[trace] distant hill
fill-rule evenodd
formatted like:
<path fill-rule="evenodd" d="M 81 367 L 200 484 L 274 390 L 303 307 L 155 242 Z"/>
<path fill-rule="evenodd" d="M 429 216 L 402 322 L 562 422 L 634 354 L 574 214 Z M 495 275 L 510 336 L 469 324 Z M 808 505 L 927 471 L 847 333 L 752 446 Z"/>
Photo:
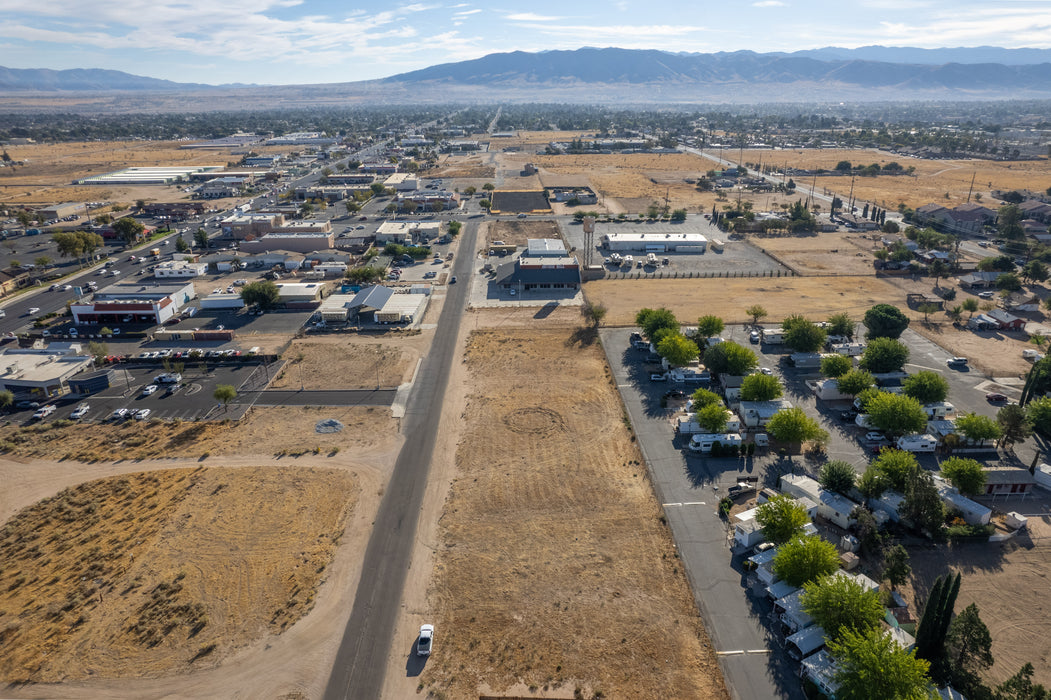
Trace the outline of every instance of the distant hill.
<path fill-rule="evenodd" d="M 39 69 L 16 69 L 0 67 L 0 91 L 42 91 L 46 92 L 61 91 L 79 92 L 88 91 L 170 91 L 207 89 L 213 86 L 197 84 L 182 83 L 134 75 L 119 71 L 100 69 L 79 69 L 61 70 Z"/>
<path fill-rule="evenodd" d="M 385 83 L 447 84 L 515 88 L 559 87 L 570 85 L 643 85 L 690 88 L 707 87 L 723 89 L 731 85 L 744 92 L 763 86 L 805 85 L 809 91 L 850 88 L 934 92 L 967 95 L 1051 95 L 1051 63 L 1012 65 L 993 63 L 912 63 L 842 58 L 819 58 L 842 50 L 828 49 L 790 54 L 761 54 L 749 51 L 709 54 L 690 54 L 611 48 L 586 48 L 570 51 L 494 53 L 478 59 L 439 65 L 386 78 Z M 872 53 L 891 56 L 896 49 L 872 47 Z M 902 50 L 907 54 L 921 50 Z"/>
<path fill-rule="evenodd" d="M 850 49 L 830 47 L 792 52 L 784 55 L 813 58 L 819 60 L 857 60 L 934 65 L 940 65 L 948 63 L 975 64 L 1030 65 L 1051 63 L 1051 49 L 1020 48 L 1014 49 L 987 46 L 926 49 L 911 47 L 889 47 L 874 45 Z"/>

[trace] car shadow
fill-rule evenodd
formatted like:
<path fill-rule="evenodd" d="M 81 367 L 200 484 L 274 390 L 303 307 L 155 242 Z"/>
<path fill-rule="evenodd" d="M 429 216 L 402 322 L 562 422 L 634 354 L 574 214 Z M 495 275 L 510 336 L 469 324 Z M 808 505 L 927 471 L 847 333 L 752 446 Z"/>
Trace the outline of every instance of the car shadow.
<path fill-rule="evenodd" d="M 429 656 L 418 656 L 416 652 L 418 639 L 418 636 L 413 642 L 407 655 L 405 668 L 407 677 L 416 677 L 420 675 L 425 668 Z"/>

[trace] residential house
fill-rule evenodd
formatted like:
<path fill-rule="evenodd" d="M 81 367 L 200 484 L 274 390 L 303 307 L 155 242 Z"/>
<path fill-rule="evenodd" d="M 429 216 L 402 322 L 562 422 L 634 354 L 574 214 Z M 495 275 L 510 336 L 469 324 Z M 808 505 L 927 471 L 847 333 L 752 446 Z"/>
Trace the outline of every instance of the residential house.
<path fill-rule="evenodd" d="M 1025 325 L 1025 320 L 999 308 L 995 308 L 987 312 L 987 316 L 992 318 L 996 321 L 998 329 L 1002 331 L 1022 331 Z"/>
<path fill-rule="evenodd" d="M 1001 307 L 1010 312 L 1021 313 L 1026 313 L 1039 311 L 1041 301 L 1038 295 L 1026 292 L 1019 291 L 1012 293 L 1006 297 L 1002 298 L 999 303 Z"/>
<path fill-rule="evenodd" d="M 949 484 L 945 479 L 938 475 L 934 475 L 935 486 L 943 502 L 946 506 L 959 512 L 966 522 L 973 525 L 984 525 L 989 523 L 992 511 L 988 508 L 960 494 L 958 490 Z"/>
<path fill-rule="evenodd" d="M 773 416 L 778 412 L 792 407 L 791 402 L 786 399 L 777 399 L 769 401 L 740 401 L 738 412 L 745 426 L 752 428 L 760 428 L 765 427 Z"/>
<path fill-rule="evenodd" d="M 1047 203 L 1037 200 L 1028 200 L 1018 205 L 1024 219 L 1033 219 L 1047 224 L 1051 224 L 1051 206 Z"/>
<path fill-rule="evenodd" d="M 989 496 L 1006 495 L 1023 495 L 1031 492 L 1037 483 L 1035 476 L 1026 469 L 1014 467 L 999 467 L 993 466 L 985 469 L 986 480 L 985 495 Z"/>
<path fill-rule="evenodd" d="M 993 287 L 998 277 L 1004 273 L 997 271 L 978 271 L 960 276 L 958 278 L 961 287 L 976 289 L 980 289 Z"/>

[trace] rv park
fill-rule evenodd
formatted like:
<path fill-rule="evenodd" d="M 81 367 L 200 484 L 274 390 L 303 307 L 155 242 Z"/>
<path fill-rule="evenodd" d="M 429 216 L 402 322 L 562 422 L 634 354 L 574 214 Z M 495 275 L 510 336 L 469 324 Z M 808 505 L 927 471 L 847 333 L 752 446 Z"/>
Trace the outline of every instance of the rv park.
<path fill-rule="evenodd" d="M 994 663 L 981 674 L 991 688 L 1033 663 L 1034 681 L 1051 685 L 1051 608 L 1037 596 L 1051 572 L 1051 472 L 1040 433 L 1011 443 L 960 440 L 960 416 L 996 417 L 1003 406 L 1018 403 L 1050 330 L 1047 275 L 1026 275 L 1008 297 L 1003 272 L 1030 270 L 996 230 L 1004 195 L 1020 193 L 1029 243 L 1047 242 L 1049 160 L 934 159 L 870 149 L 654 147 L 636 135 L 586 154 L 558 150 L 592 131 L 495 131 L 474 123 L 450 136 L 408 124 L 400 136 L 304 133 L 196 148 L 184 142 L 121 141 L 5 145 L 18 167 L 0 169 L 3 390 L 11 392 L 0 433 L 0 664 L 5 696 L 63 698 L 225 697 L 642 698 L 809 698 L 831 658 L 821 644 L 798 653 L 789 637 L 809 627 L 783 615 L 796 587 L 780 588 L 754 508 L 783 492 L 807 504 L 811 531 L 835 545 L 844 571 L 878 590 L 901 639 L 911 639 L 937 576 L 963 573 L 956 612 L 975 602 L 991 634 Z M 909 355 L 881 387 L 898 395 L 910 374 L 935 373 L 948 392 L 918 432 L 878 434 L 822 371 L 822 356 L 841 354 L 856 368 L 866 348 L 866 312 L 882 304 L 897 308 L 908 323 L 898 339 Z M 949 512 L 935 532 L 921 533 L 884 499 L 831 491 L 819 485 L 823 464 L 842 460 L 862 476 L 881 448 L 915 450 L 919 471 L 933 476 Z M 711 346 L 733 342 L 753 353 L 754 372 L 776 378 L 783 403 L 741 400 L 743 377 L 708 370 L 703 354 L 671 364 L 635 321 L 642 309 L 666 309 L 678 320 L 674 333 Z M 855 507 L 882 513 L 888 541 L 908 550 L 912 575 L 892 596 L 882 557 L 858 547 Z M 784 345 L 781 322 L 799 316 L 821 325 L 839 313 L 851 317 L 851 340 L 802 353 Z M 706 442 L 677 427 L 695 419 L 686 402 L 699 387 L 720 395 L 735 427 Z M 979 462 L 986 483 L 968 499 L 939 477 L 952 452 Z M 826 437 L 779 442 L 765 426 L 784 407 L 799 408 Z M 771 224 L 804 200 L 818 230 L 792 233 Z M 851 177 L 835 170 L 841 162 L 905 166 L 909 173 Z M 908 226 L 954 234 L 928 250 L 906 235 Z M 98 236 L 72 255 L 58 241 L 76 230 Z M 417 632 L 434 624 L 434 653 L 419 657 Z M 724 321 L 714 339 L 693 334 L 704 315 Z M 973 528 L 966 539 L 944 534 L 956 516 Z M 989 274 L 982 260 L 1003 255 L 1012 269 Z M 15 212 L 47 209 L 55 216 L 24 222 Z M 385 546 L 392 571 L 372 567 Z M 717 222 L 730 209 L 756 215 Z"/>

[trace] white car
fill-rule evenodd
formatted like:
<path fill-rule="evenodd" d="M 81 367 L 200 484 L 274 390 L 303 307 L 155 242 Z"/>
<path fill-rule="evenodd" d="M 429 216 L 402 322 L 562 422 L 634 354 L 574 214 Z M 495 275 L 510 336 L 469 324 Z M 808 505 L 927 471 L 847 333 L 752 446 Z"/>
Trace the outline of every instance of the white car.
<path fill-rule="evenodd" d="M 128 415 L 130 409 L 124 408 L 118 408 L 112 413 L 111 417 L 115 420 L 121 420 L 125 419 Z"/>
<path fill-rule="evenodd" d="M 27 310 L 27 315 L 32 316 L 36 314 L 40 311 L 40 308 L 36 307 L 32 307 Z"/>
<path fill-rule="evenodd" d="M 155 383 L 147 386 L 143 389 L 142 394 L 143 396 L 147 396 L 151 395 L 157 391 L 159 387 Z"/>
<path fill-rule="evenodd" d="M 433 638 L 434 626 L 430 624 L 423 624 L 420 628 L 417 644 L 417 656 L 429 656 L 433 646 Z"/>
<path fill-rule="evenodd" d="M 879 432 L 871 431 L 866 433 L 864 438 L 866 442 L 875 443 L 881 443 L 887 440 L 885 436 Z"/>
<path fill-rule="evenodd" d="M 145 408 L 147 409 L 142 409 L 136 412 L 134 416 L 136 420 L 140 421 L 145 420 L 149 417 L 151 413 L 151 409 Z"/>
<path fill-rule="evenodd" d="M 74 420 L 80 419 L 88 413 L 90 409 L 90 405 L 86 404 L 81 404 L 71 413 L 70 418 Z"/>

